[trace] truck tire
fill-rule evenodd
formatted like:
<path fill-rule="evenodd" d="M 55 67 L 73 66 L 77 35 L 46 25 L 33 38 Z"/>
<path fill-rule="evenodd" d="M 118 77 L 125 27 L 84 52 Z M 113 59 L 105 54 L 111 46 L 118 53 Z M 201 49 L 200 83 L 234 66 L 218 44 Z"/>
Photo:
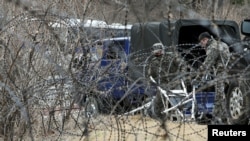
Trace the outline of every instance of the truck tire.
<path fill-rule="evenodd" d="M 89 97 L 86 99 L 85 110 L 85 117 L 88 118 L 93 118 L 97 117 L 99 113 L 99 109 L 97 99 L 94 97 Z"/>
<path fill-rule="evenodd" d="M 229 85 L 229 87 L 228 92 L 226 98 L 226 106 L 228 114 L 228 120 L 229 124 L 237 125 L 241 125 L 248 124 L 249 120 L 250 106 L 250 96 L 249 85 L 247 85 L 246 81 L 242 81 L 239 83 L 234 82 Z"/>

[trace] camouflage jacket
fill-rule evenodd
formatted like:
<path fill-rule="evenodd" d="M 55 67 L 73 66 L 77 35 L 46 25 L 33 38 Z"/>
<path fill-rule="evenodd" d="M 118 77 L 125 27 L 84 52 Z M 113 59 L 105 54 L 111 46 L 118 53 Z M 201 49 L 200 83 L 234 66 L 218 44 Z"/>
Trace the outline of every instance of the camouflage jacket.
<path fill-rule="evenodd" d="M 180 63 L 179 62 L 175 55 L 168 52 L 163 55 L 159 57 L 151 56 L 151 57 L 147 63 L 145 71 L 145 77 L 149 77 L 152 76 L 158 84 L 165 84 L 172 80 L 178 73 Z"/>
<path fill-rule="evenodd" d="M 223 42 L 212 39 L 210 40 L 209 41 L 206 50 L 206 58 L 203 63 L 201 68 L 207 70 L 213 68 L 217 70 L 222 69 L 224 69 L 227 65 L 229 61 L 230 57 L 230 54 L 229 47 Z"/>

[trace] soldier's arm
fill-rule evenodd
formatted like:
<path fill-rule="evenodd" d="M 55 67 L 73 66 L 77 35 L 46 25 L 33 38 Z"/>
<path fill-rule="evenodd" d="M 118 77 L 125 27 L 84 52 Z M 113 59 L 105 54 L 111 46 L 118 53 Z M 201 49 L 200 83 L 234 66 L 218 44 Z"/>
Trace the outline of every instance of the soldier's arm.
<path fill-rule="evenodd" d="M 149 77 L 151 73 L 151 69 L 152 65 L 151 67 L 152 59 L 153 59 L 151 56 L 149 57 L 145 60 L 144 64 L 143 68 L 144 66 L 143 71 L 145 77 Z"/>
<path fill-rule="evenodd" d="M 212 47 L 213 48 L 209 48 L 207 51 L 207 55 L 205 60 L 202 65 L 202 69 L 206 69 L 205 68 L 209 69 L 210 68 L 215 64 L 219 54 L 219 51 L 216 49 Z"/>

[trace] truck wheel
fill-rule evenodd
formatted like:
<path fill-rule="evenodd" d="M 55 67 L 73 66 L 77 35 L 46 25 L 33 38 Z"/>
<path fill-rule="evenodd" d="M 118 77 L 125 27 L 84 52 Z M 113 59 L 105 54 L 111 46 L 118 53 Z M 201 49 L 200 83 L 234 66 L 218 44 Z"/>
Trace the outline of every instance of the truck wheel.
<path fill-rule="evenodd" d="M 245 81 L 240 82 L 242 83 L 231 83 L 229 87 L 228 93 L 226 99 L 227 113 L 228 111 L 229 116 L 228 118 L 229 124 L 247 124 L 249 119 L 250 107 L 250 95 L 249 88 Z"/>
<path fill-rule="evenodd" d="M 98 105 L 97 101 L 95 97 L 89 97 L 86 99 L 85 112 L 85 117 L 88 118 L 94 118 L 98 116 L 99 112 Z"/>

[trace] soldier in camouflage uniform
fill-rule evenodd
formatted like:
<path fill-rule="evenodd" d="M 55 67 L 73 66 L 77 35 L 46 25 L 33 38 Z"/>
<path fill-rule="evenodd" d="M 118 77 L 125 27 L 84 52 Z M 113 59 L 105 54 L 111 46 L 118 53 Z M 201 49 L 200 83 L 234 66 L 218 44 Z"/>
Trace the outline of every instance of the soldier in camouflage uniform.
<path fill-rule="evenodd" d="M 167 49 L 160 43 L 155 43 L 151 48 L 151 52 L 152 54 L 146 61 L 147 66 L 144 69 L 145 73 L 145 77 L 148 78 L 152 77 L 156 82 L 158 86 L 160 86 L 162 89 L 167 90 L 174 89 L 175 86 L 176 88 L 176 84 L 171 82 L 172 79 L 175 78 L 178 73 L 180 63 L 175 52 L 171 50 L 167 51 Z M 167 118 L 167 116 L 165 113 L 161 113 L 165 108 L 167 103 L 165 98 L 159 90 L 158 90 L 156 95 L 152 102 L 152 104 L 148 111 L 149 116 L 160 121 L 163 124 Z"/>
<path fill-rule="evenodd" d="M 216 78 L 214 79 L 218 79 L 218 82 L 217 80 L 215 86 L 216 92 L 214 102 L 214 107 L 212 113 L 213 115 L 212 124 L 224 124 L 228 121 L 226 121 L 227 113 L 225 113 L 225 104 L 226 106 L 225 99 L 224 86 L 225 78 L 223 78 L 223 76 L 225 77 L 226 75 L 226 67 L 230 57 L 230 53 L 229 48 L 224 42 L 215 40 L 208 32 L 202 32 L 199 37 L 200 45 L 205 48 L 206 52 L 206 58 L 203 63 L 200 67 L 199 70 L 202 72 L 208 71 L 212 69 L 213 72 Z M 223 80 L 222 82 L 220 81 L 219 80 Z M 217 77 L 219 76 L 220 78 Z"/>
<path fill-rule="evenodd" d="M 177 71 L 180 63 L 177 61 L 176 54 L 171 50 L 167 51 L 161 43 L 156 43 L 152 46 L 151 50 L 152 54 L 148 60 L 147 64 L 149 65 L 145 68 L 146 77 L 152 76 L 155 80 L 160 86 L 164 87 L 164 85 L 171 81 L 172 78 L 176 76 L 172 74 L 176 74 L 178 73 Z"/>

